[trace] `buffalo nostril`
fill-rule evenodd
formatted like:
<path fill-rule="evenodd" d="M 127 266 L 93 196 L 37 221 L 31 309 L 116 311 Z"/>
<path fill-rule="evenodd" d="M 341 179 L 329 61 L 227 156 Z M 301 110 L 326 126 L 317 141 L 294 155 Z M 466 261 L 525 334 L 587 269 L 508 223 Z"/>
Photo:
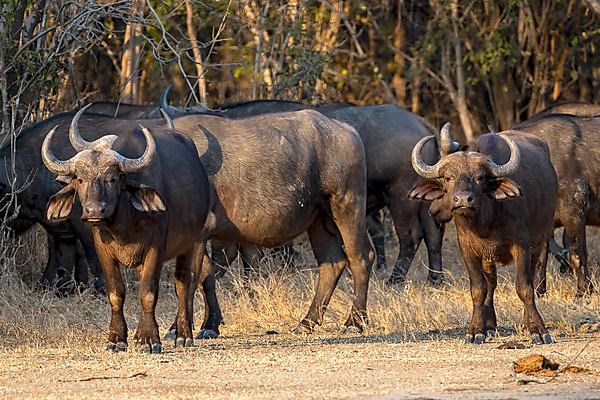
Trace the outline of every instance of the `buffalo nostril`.
<path fill-rule="evenodd" d="M 473 201 L 473 196 L 471 195 L 470 194 L 467 198 L 467 202 L 470 203 Z"/>
<path fill-rule="evenodd" d="M 453 200 L 455 203 L 458 203 L 459 199 L 456 195 L 455 197 L 454 195 Z"/>

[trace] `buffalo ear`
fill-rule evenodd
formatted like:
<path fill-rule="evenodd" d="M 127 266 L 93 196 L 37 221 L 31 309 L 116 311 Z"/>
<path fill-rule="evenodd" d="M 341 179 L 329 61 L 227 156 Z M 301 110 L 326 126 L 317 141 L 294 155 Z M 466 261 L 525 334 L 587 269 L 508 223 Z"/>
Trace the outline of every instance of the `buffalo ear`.
<path fill-rule="evenodd" d="M 409 192 L 408 195 L 409 199 L 418 200 L 432 201 L 443 197 L 443 189 L 441 185 L 438 181 L 434 180 L 426 180 L 414 186 Z"/>
<path fill-rule="evenodd" d="M 164 202 L 160 196 L 153 188 L 136 182 L 128 181 L 126 188 L 130 195 L 130 201 L 134 208 L 141 212 L 155 213 L 167 211 L 167 208 Z"/>
<path fill-rule="evenodd" d="M 63 220 L 69 217 L 75 198 L 76 192 L 74 184 L 70 183 L 52 196 L 50 198 L 47 205 L 47 213 L 46 218 L 50 221 L 54 221 Z"/>
<path fill-rule="evenodd" d="M 503 200 L 521 196 L 522 194 L 521 189 L 518 184 L 514 181 L 508 178 L 496 178 L 490 188 L 489 192 L 489 196 L 497 200 Z"/>

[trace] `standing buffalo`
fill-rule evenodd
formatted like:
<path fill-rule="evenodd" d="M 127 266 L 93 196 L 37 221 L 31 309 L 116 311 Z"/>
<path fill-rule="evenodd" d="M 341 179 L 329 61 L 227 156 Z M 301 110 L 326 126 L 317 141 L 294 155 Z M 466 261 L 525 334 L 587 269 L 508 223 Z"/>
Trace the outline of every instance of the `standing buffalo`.
<path fill-rule="evenodd" d="M 588 267 L 585 225 L 600 226 L 600 162 L 600 118 L 590 118 L 571 115 L 550 113 L 541 115 L 519 124 L 514 128 L 534 135 L 542 139 L 548 144 L 552 161 L 558 177 L 559 193 L 557 201 L 555 217 L 555 226 L 564 226 L 565 234 L 565 243 L 568 249 L 570 264 L 577 276 L 577 296 L 589 293 L 592 289 Z"/>
<path fill-rule="evenodd" d="M 180 117 L 174 120 L 176 129 L 192 138 L 210 177 L 215 197 L 214 214 L 216 219 L 206 229 L 210 238 L 227 242 L 268 247 L 280 246 L 307 230 L 320 270 L 317 289 L 308 313 L 300 323 L 299 329 L 309 331 L 322 322 L 323 314 L 342 272 L 349 265 L 354 283 L 354 302 L 345 326 L 361 329 L 366 320 L 366 307 L 370 265 L 374 257 L 369 248 L 365 225 L 366 197 L 366 173 L 364 149 L 357 132 L 348 125 L 329 119 L 316 111 L 304 110 L 299 112 L 264 115 L 237 120 L 199 114 Z M 201 281 L 206 303 L 206 314 L 200 337 L 217 335 L 221 314 L 214 291 L 214 274 L 208 264 L 197 277 Z"/>
<path fill-rule="evenodd" d="M 0 159 L 4 167 L 0 174 L 0 183 L 1 207 L 11 215 L 8 219 L 8 225 L 19 235 L 38 222 L 48 234 L 48 263 L 45 269 L 43 284 L 55 284 L 61 294 L 69 294 L 74 288 L 71 281 L 74 275 L 79 283 L 87 284 L 87 273 L 88 263 L 96 278 L 95 283 L 96 290 L 103 291 L 104 285 L 97 260 L 93 252 L 85 252 L 87 263 L 82 256 L 83 252 L 77 252 L 77 237 L 89 235 L 89 231 L 79 219 L 57 222 L 46 220 L 46 205 L 50 196 L 61 188 L 42 163 L 40 151 L 45 134 L 54 126 L 71 120 L 74 113 L 62 113 L 23 129 L 16 138 L 14 155 L 10 145 L 3 146 L 0 150 Z"/>
<path fill-rule="evenodd" d="M 143 137 L 140 130 L 121 132 L 119 136 L 107 135 L 89 143 L 79 134 L 78 121 L 85 108 L 75 115 L 70 126 L 69 138 L 77 154 L 66 161 L 59 160 L 50 148 L 56 127 L 46 136 L 41 151 L 44 164 L 66 186 L 49 199 L 47 213 L 48 220 L 62 220 L 70 217 L 76 196 L 80 199 L 83 220 L 91 226 L 95 248 L 102 266 L 112 311 L 107 349 L 121 352 L 127 348 L 127 327 L 123 312 L 125 289 L 118 265 L 137 268 L 140 275 L 140 298 L 142 313 L 135 337 L 145 352 L 159 353 L 162 348 L 155 316 L 162 262 L 177 257 L 175 276 L 178 305 L 176 324 L 176 345 L 188 346 L 192 343 L 192 317 L 188 302 L 192 270 L 194 243 L 200 239 L 209 208 L 209 188 L 207 175 L 199 159 L 195 146 L 188 138 L 171 130 L 155 129 L 153 136 L 148 129 L 142 127 Z"/>
<path fill-rule="evenodd" d="M 429 269 L 428 280 L 433 283 L 440 282 L 442 275 L 441 250 L 444 230 L 442 225 L 436 224 L 427 211 L 427 206 L 408 201 L 405 194 L 417 181 L 418 177 L 410 167 L 409 153 L 419 139 L 437 133 L 423 118 L 394 105 L 385 105 L 360 107 L 345 104 L 316 107 L 316 110 L 328 117 L 351 125 L 359 133 L 365 149 L 367 168 L 368 213 L 373 216 L 382 208 L 387 206 L 390 211 L 399 243 L 399 253 L 390 279 L 390 283 L 399 283 L 404 281 L 421 240 L 424 239 L 428 249 Z M 273 100 L 260 100 L 223 107 L 219 113 L 229 118 L 241 118 L 259 114 L 306 109 L 311 107 L 298 102 Z M 437 139 L 438 150 L 433 145 L 425 147 L 423 155 L 428 162 L 434 162 L 438 157 L 438 151 L 443 154 L 457 150 L 458 144 L 450 136 Z M 369 225 L 375 231 L 373 236 L 378 258 L 378 266 L 385 264 L 384 247 L 381 222 L 372 218 Z M 166 100 L 166 91 L 161 98 L 161 108 L 173 110 Z M 246 252 L 250 254 L 247 258 L 251 258 L 253 253 Z"/>
<path fill-rule="evenodd" d="M 516 291 L 524 306 L 524 325 L 531 333 L 535 344 L 552 343 L 551 338 L 536 307 L 533 280 L 538 263 L 545 264 L 547 252 L 547 242 L 552 230 L 557 181 L 547 145 L 535 136 L 515 131 L 509 131 L 499 134 L 488 134 L 480 136 L 467 151 L 461 151 L 445 156 L 435 165 L 429 165 L 421 158 L 421 149 L 430 138 L 421 139 L 414 149 L 412 155 L 412 164 L 416 172 L 427 180 L 413 187 L 409 194 L 409 198 L 430 201 L 432 214 L 442 222 L 454 219 L 460 249 L 469 275 L 473 305 L 473 312 L 470 326 L 467 330 L 466 341 L 481 345 L 485 340 L 486 332 L 497 328 L 493 297 L 497 282 L 497 264 L 506 264 L 513 260 L 516 266 Z M 449 123 L 443 129 L 449 129 Z"/>

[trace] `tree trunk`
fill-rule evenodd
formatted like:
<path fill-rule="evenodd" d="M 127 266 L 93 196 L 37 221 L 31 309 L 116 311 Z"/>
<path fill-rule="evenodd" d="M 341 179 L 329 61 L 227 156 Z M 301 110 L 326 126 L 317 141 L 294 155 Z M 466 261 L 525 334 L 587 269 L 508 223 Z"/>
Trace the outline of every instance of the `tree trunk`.
<path fill-rule="evenodd" d="M 392 86 L 395 92 L 397 102 L 401 105 L 406 105 L 406 80 L 404 79 L 405 65 L 405 57 L 399 52 L 394 52 L 394 60 L 395 70 L 392 79 Z M 405 32 L 402 23 L 402 12 L 404 0 L 398 0 L 397 5 L 398 8 L 397 13 L 397 19 L 393 39 L 393 47 L 401 51 L 404 51 L 405 41 Z"/>
<path fill-rule="evenodd" d="M 143 27 L 141 24 L 134 23 L 127 25 L 124 40 L 124 51 L 121 60 L 121 74 L 120 78 L 121 94 L 120 99 L 124 102 L 135 104 L 139 102 L 139 66 L 142 38 L 141 34 Z M 142 15 L 146 6 L 145 0 L 133 0 L 132 5 L 132 12 L 138 15 Z"/>
<path fill-rule="evenodd" d="M 193 22 L 193 9 L 191 0 L 185 0 L 187 16 L 186 14 L 187 33 L 191 45 L 198 78 L 198 84 L 199 100 L 201 104 L 205 105 L 207 104 L 206 85 L 205 74 L 202 56 L 197 40 L 197 34 Z"/>

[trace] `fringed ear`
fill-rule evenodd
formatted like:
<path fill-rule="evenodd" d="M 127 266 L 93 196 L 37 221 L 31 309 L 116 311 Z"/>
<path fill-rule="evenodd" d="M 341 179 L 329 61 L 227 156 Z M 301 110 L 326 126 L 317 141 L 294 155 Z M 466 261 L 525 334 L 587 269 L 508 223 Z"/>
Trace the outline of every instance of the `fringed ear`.
<path fill-rule="evenodd" d="M 488 190 L 488 195 L 493 198 L 497 200 L 504 200 L 512 198 L 521 196 L 522 194 L 521 189 L 518 184 L 514 181 L 508 178 L 496 178 L 491 186 Z"/>
<path fill-rule="evenodd" d="M 63 220 L 69 217 L 75 199 L 76 191 L 73 184 L 69 182 L 69 184 L 51 197 L 48 202 L 47 209 L 47 219 L 50 221 L 56 221 Z"/>
<path fill-rule="evenodd" d="M 441 185 L 438 181 L 432 180 L 426 180 L 414 186 L 409 192 L 407 196 L 411 199 L 415 200 L 419 200 L 432 201 L 441 198 L 443 195 L 443 190 Z"/>
<path fill-rule="evenodd" d="M 130 199 L 131 203 L 135 209 L 141 212 L 156 213 L 167 211 L 167 208 L 164 202 L 158 193 L 151 187 L 131 181 L 127 183 L 126 189 L 131 195 Z"/>

